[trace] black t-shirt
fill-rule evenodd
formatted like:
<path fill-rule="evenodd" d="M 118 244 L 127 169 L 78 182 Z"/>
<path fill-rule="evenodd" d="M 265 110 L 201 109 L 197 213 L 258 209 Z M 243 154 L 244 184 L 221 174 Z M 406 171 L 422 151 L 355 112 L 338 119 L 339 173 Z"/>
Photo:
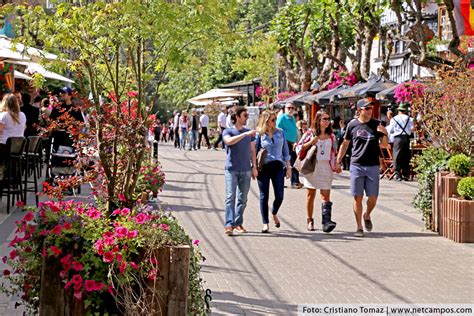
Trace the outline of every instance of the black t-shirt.
<path fill-rule="evenodd" d="M 84 119 L 82 113 L 79 108 L 79 107 L 72 104 L 65 104 L 63 101 L 61 104 L 54 107 L 53 108 L 50 115 L 50 119 L 52 120 L 56 120 L 60 117 L 66 112 L 69 112 L 69 115 L 76 120 L 80 122 L 84 122 Z"/>
<path fill-rule="evenodd" d="M 40 111 L 39 109 L 29 104 L 22 106 L 21 108 L 21 112 L 25 113 L 26 119 L 26 125 L 25 134 L 24 132 L 25 137 L 38 135 L 39 130 L 38 130 Z"/>
<path fill-rule="evenodd" d="M 384 135 L 376 130 L 380 123 L 378 120 L 372 119 L 366 123 L 362 123 L 357 119 L 353 119 L 347 126 L 346 132 L 343 138 L 351 141 L 353 146 L 352 149 L 351 164 L 354 164 L 364 166 L 374 166 L 379 165 L 379 154 L 380 156 L 379 139 Z"/>

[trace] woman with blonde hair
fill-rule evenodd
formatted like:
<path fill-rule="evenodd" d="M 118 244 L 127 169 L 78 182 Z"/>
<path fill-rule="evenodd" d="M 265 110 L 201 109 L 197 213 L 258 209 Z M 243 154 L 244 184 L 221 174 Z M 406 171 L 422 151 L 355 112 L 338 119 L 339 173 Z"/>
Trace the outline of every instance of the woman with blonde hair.
<path fill-rule="evenodd" d="M 2 102 L 0 106 L 0 164 L 3 165 L 3 161 L 6 154 L 6 147 L 7 139 L 11 137 L 20 137 L 24 136 L 24 132 L 26 127 L 26 117 L 24 113 L 20 112 L 20 108 L 19 103 L 17 98 L 14 94 L 10 93 L 4 96 Z"/>
<path fill-rule="evenodd" d="M 316 166 L 313 172 L 305 175 L 304 180 L 304 185 L 307 190 L 307 229 L 314 232 L 314 222 L 313 218 L 314 202 L 316 194 L 316 190 L 320 189 L 320 195 L 322 202 L 321 210 L 322 212 L 322 229 L 324 233 L 329 233 L 336 227 L 336 223 L 331 220 L 332 206 L 330 199 L 330 191 L 333 179 L 333 172 L 340 173 L 341 169 L 336 160 L 337 143 L 331 127 L 331 123 L 329 113 L 325 110 L 319 110 L 316 114 L 314 121 L 312 123 L 312 128 L 303 135 L 297 146 L 296 150 L 300 158 L 313 146 L 317 146 L 316 157 L 317 161 Z"/>
<path fill-rule="evenodd" d="M 273 203 L 272 212 L 273 222 L 276 228 L 280 228 L 280 221 L 277 214 L 283 201 L 284 193 L 284 183 L 285 173 L 287 178 L 291 175 L 290 155 L 288 145 L 283 132 L 281 129 L 276 128 L 276 114 L 272 111 L 266 110 L 260 116 L 257 127 L 256 144 L 257 155 L 262 150 L 266 150 L 266 154 L 264 158 L 262 167 L 259 171 L 257 178 L 260 192 L 260 208 L 263 225 L 262 233 L 269 233 L 269 222 L 268 209 L 270 182 L 272 182 L 275 199 Z"/>

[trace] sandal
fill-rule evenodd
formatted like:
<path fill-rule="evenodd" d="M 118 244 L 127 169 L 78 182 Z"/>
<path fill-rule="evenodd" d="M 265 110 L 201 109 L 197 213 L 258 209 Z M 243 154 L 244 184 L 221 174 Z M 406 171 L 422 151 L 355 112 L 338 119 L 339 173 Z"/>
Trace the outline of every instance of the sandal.
<path fill-rule="evenodd" d="M 308 218 L 307 221 L 307 230 L 310 231 L 315 231 L 314 224 L 314 219 L 312 218 Z"/>
<path fill-rule="evenodd" d="M 274 224 L 276 228 L 280 228 L 281 224 L 281 223 L 277 215 L 273 215 L 273 218 Z"/>

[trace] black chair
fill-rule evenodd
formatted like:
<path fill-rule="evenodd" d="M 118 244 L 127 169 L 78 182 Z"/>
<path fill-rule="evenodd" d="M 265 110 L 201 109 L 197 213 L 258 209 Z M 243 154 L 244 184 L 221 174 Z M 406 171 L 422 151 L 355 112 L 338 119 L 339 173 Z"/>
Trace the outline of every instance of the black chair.
<path fill-rule="evenodd" d="M 13 206 L 15 202 L 15 197 L 19 200 L 21 199 L 25 203 L 22 181 L 22 157 L 24 152 L 28 145 L 28 139 L 21 137 L 11 137 L 7 139 L 6 148 L 6 157 L 4 157 L 5 170 L 3 179 L 0 183 L 0 200 L 5 194 L 7 197 L 7 213 L 9 213 L 10 206 Z M 6 195 L 4 192 L 6 189 Z"/>
<path fill-rule="evenodd" d="M 41 149 L 41 138 L 38 136 L 28 136 L 28 145 L 27 149 L 24 153 L 23 157 L 24 167 L 24 200 L 27 201 L 27 192 L 33 192 L 35 195 L 36 205 L 38 206 L 39 202 L 38 193 L 38 180 L 40 171 Z M 33 184 L 33 186 L 29 187 L 28 184 Z M 28 179 L 32 176 L 32 180 Z"/>

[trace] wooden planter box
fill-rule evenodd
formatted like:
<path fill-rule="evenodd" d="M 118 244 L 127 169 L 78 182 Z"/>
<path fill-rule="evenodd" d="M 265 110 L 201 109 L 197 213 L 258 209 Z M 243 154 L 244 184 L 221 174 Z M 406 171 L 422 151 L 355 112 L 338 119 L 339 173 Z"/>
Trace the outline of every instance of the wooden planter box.
<path fill-rule="evenodd" d="M 160 293 L 160 299 L 149 302 L 154 311 L 153 315 L 159 315 L 164 316 L 168 315 L 185 316 L 187 313 L 187 305 L 189 282 L 190 250 L 190 246 L 185 245 L 181 246 L 165 247 L 156 251 L 156 257 L 159 263 L 160 277 L 151 283 L 154 293 Z M 62 269 L 59 261 L 53 257 L 43 258 L 41 277 L 40 301 L 39 316 L 63 315 L 61 316 L 81 316 L 85 315 L 85 311 L 84 302 L 74 298 L 72 291 L 64 289 L 64 285 L 58 273 Z"/>
<path fill-rule="evenodd" d="M 448 206 L 446 216 L 443 220 L 443 227 L 444 227 L 442 236 L 459 243 L 474 243 L 474 201 L 457 199 L 458 198 L 448 198 Z"/>
<path fill-rule="evenodd" d="M 436 173 L 433 188 L 432 213 L 432 227 L 433 231 L 438 232 L 444 236 L 446 230 L 448 229 L 447 224 L 443 219 L 447 217 L 448 203 L 449 199 L 457 194 L 457 187 L 458 183 L 461 179 L 461 177 L 453 176 L 449 172 L 444 171 Z"/>

